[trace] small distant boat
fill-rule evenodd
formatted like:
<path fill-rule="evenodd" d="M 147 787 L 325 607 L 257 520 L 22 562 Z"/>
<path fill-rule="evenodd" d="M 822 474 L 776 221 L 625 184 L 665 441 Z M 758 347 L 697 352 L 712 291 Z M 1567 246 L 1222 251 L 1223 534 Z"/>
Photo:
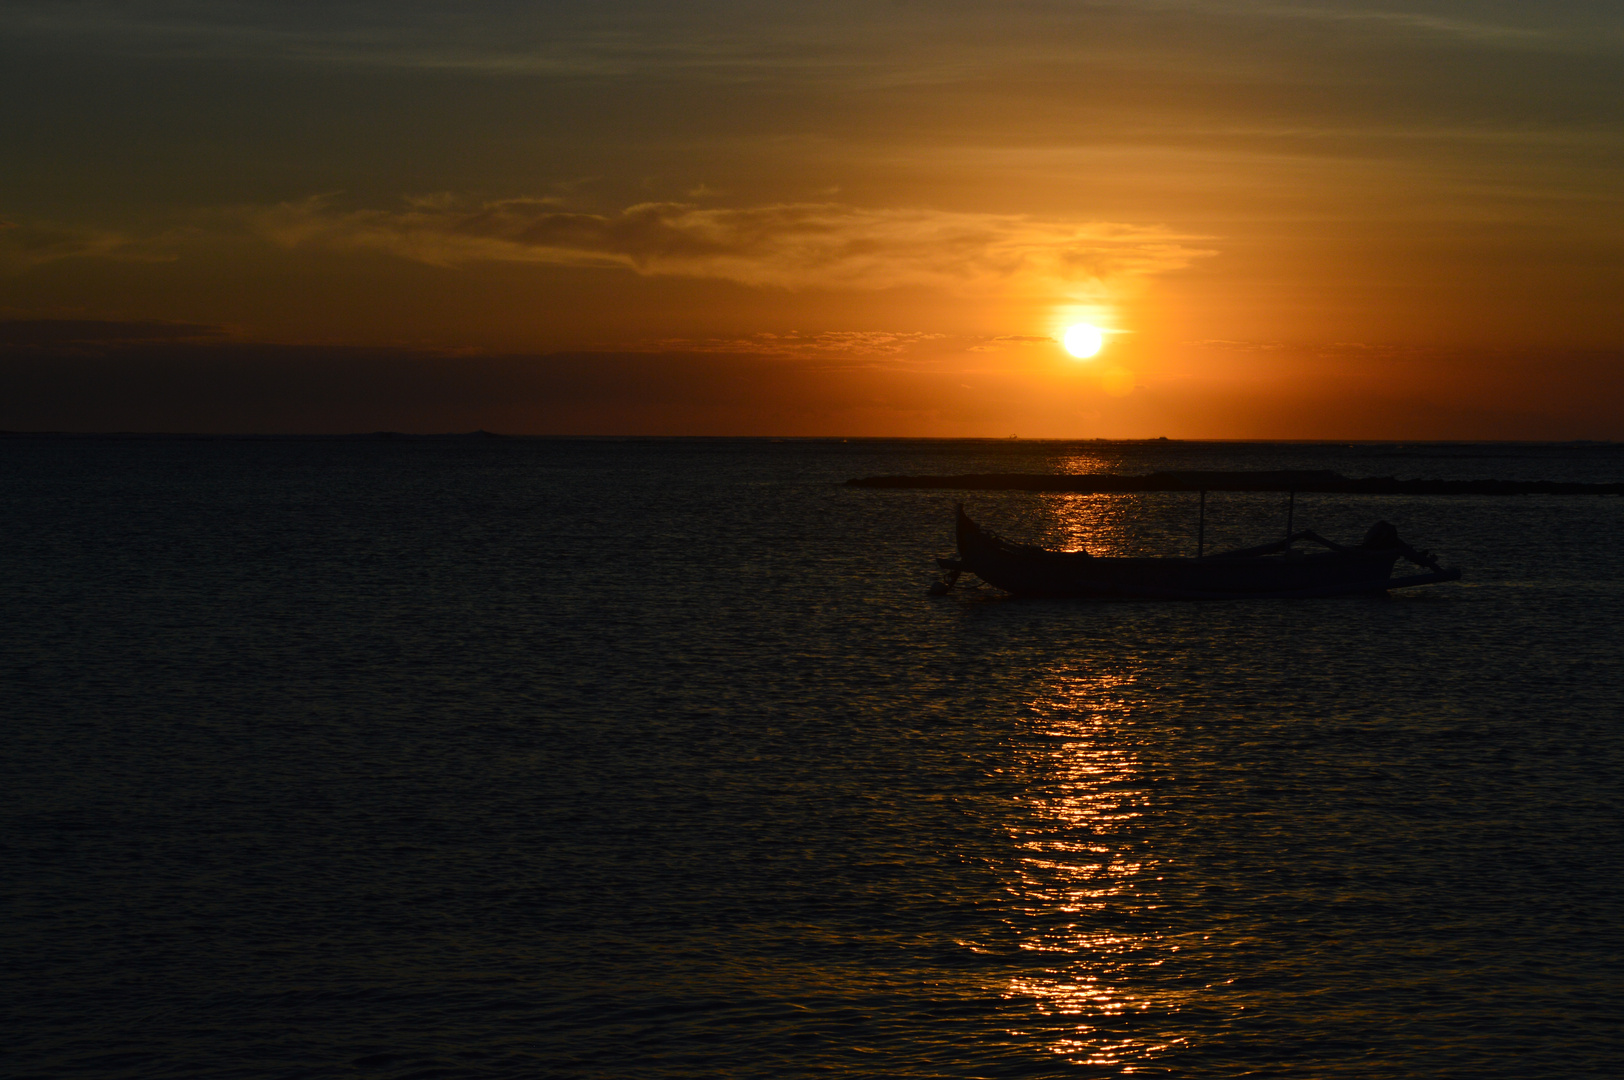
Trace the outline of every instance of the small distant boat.
<path fill-rule="evenodd" d="M 1343 546 L 1305 529 L 1275 543 L 1193 557 L 1097 557 L 1082 551 L 1059 551 L 1007 541 L 980 527 L 958 503 L 956 514 L 957 555 L 937 559 L 944 575 L 931 592 L 945 594 L 965 571 L 1000 589 L 1020 596 L 1176 600 L 1321 597 L 1384 592 L 1391 589 L 1458 580 L 1461 571 L 1441 566 L 1436 558 L 1403 542 L 1392 524 L 1378 521 L 1357 546 Z M 1400 557 L 1428 572 L 1394 578 L 1392 570 Z M 1306 552 L 1293 549 L 1299 542 L 1319 544 L 1327 550 Z"/>

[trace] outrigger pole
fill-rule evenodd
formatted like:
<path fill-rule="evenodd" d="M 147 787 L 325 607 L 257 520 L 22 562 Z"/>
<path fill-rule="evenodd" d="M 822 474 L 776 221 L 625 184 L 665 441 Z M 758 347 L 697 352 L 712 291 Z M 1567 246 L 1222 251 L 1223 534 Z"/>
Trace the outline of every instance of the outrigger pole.
<path fill-rule="evenodd" d="M 1204 530 L 1205 506 L 1207 491 L 1203 488 L 1199 493 L 1198 532 L 1198 559 L 1204 557 Z M 1295 490 L 1288 493 L 1288 514 L 1286 534 L 1286 547 L 1290 548 L 1293 538 Z"/>

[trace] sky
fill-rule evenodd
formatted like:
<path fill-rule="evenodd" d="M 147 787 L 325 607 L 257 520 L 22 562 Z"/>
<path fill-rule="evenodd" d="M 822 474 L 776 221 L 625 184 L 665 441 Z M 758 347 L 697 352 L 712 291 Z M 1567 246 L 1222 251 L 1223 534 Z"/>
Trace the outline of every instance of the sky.
<path fill-rule="evenodd" d="M 1615 3 L 1313 0 L 893 0 L 788 2 L 92 2 L 11 0 L 0 9 L 0 429 L 258 432 L 499 430 L 518 434 L 1007 436 L 1069 438 L 1624 439 L 1624 8 Z M 1078 322 L 1105 331 L 1098 355 L 1076 360 L 1058 342 Z"/>

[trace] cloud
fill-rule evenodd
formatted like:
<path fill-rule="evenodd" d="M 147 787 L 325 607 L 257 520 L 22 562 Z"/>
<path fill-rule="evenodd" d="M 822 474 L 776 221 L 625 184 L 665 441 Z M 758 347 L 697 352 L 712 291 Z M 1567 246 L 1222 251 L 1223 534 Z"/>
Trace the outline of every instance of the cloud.
<path fill-rule="evenodd" d="M 382 251 L 404 258 L 444 266 L 496 261 L 626 269 L 642 275 L 717 278 L 757 287 L 873 290 L 920 285 L 966 292 L 991 288 L 1082 296 L 1099 294 L 1128 279 L 1179 269 L 1212 252 L 1194 245 L 1201 239 L 1156 225 L 1038 219 L 1020 215 L 963 213 L 920 208 L 868 209 L 832 203 L 796 203 L 732 209 L 706 209 L 683 203 L 644 203 L 613 214 L 570 213 L 549 200 L 521 198 L 464 206 L 438 200 L 417 200 L 398 210 L 338 210 L 322 197 L 242 212 L 253 231 L 283 246 Z"/>
<path fill-rule="evenodd" d="M 0 269 L 20 270 L 63 259 L 88 256 L 137 261 L 168 261 L 174 257 L 166 248 L 167 238 L 137 238 L 124 233 L 81 226 L 0 221 Z"/>
<path fill-rule="evenodd" d="M 1538 29 L 1452 18 L 1445 18 L 1413 12 L 1383 10 L 1353 6 L 1325 6 L 1261 4 L 1249 8 L 1261 14 L 1292 18 L 1347 22 L 1381 23 L 1479 42 L 1532 42 L 1551 39 L 1555 33 L 1549 28 Z"/>
<path fill-rule="evenodd" d="M 945 338 L 945 334 L 919 332 L 868 331 L 829 331 L 817 333 L 761 333 L 742 337 L 693 339 L 671 338 L 650 342 L 641 350 L 673 353 L 742 354 L 804 358 L 854 356 L 895 356 L 906 352 L 916 345 Z"/>
<path fill-rule="evenodd" d="M 227 336 L 226 328 L 210 325 L 149 320 L 135 321 L 120 321 L 85 319 L 42 319 L 0 320 L 0 348 L 11 346 L 40 346 L 122 344 L 138 342 L 191 342 Z"/>
<path fill-rule="evenodd" d="M 1214 350 L 1237 352 L 1277 351 L 1288 347 L 1285 342 L 1235 339 L 1201 339 L 1185 343 Z"/>
<path fill-rule="evenodd" d="M 1013 345 L 1047 344 L 1052 345 L 1057 343 L 1057 339 L 1052 336 L 1010 335 L 997 335 L 980 341 L 967 347 L 968 352 L 996 352 L 1004 350 Z"/>
<path fill-rule="evenodd" d="M 1539 28 L 1369 5 L 1360 0 L 1307 3 L 1276 0 L 1097 0 L 1088 4 L 1024 4 L 940 3 L 932 5 L 751 5 L 747 15 L 730 2 L 668 5 L 629 0 L 585 5 L 476 2 L 448 5 L 427 0 L 315 4 L 243 0 L 207 3 L 196 0 L 13 0 L 0 8 L 0 36 L 56 40 L 148 58 L 249 57 L 296 63 L 467 72 L 498 76 L 641 78 L 655 72 L 754 80 L 802 76 L 877 84 L 940 80 L 942 75 L 1075 59 L 1078 44 L 1122 33 L 1123 20 L 1174 29 L 1194 18 L 1237 25 L 1308 20 L 1377 27 L 1492 46 L 1581 45 L 1598 37 L 1585 29 L 1600 21 L 1607 41 L 1611 24 L 1579 5 L 1529 5 L 1519 18 Z"/>

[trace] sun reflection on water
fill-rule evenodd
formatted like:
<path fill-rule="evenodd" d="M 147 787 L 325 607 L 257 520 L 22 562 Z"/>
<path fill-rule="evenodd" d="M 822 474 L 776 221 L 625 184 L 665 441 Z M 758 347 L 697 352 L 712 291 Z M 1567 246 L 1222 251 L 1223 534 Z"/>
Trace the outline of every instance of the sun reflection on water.
<path fill-rule="evenodd" d="M 1114 471 L 1120 462 L 1117 457 L 1096 453 L 1084 452 L 1059 455 L 1050 460 L 1054 471 L 1063 474 L 1090 474 Z"/>
<path fill-rule="evenodd" d="M 1018 769 L 1026 780 L 1027 814 L 1012 835 L 1021 852 L 1015 883 L 1021 950 L 1034 955 L 1028 971 L 1010 980 L 1003 995 L 1029 1002 L 1043 1021 L 1051 1050 L 1074 1064 L 1117 1067 L 1125 1073 L 1176 1046 L 1182 1040 L 1134 1019 L 1140 1014 L 1173 1012 L 1174 1003 L 1145 992 L 1147 969 L 1161 965 L 1171 950 L 1161 934 L 1144 926 L 1151 898 L 1139 888 L 1157 875 L 1154 855 L 1142 849 L 1133 825 L 1149 811 L 1149 792 L 1133 739 L 1131 708 L 1125 691 L 1136 680 L 1133 674 L 1068 670 L 1055 673 L 1045 694 L 1029 703 L 1028 726 L 1017 747 Z"/>
<path fill-rule="evenodd" d="M 1040 495 L 1042 542 L 1067 550 L 1085 550 L 1094 555 L 1120 557 L 1143 556 L 1194 555 L 1197 514 L 1194 497 L 1178 493 L 1153 492 L 1096 494 L 1054 493 Z"/>

